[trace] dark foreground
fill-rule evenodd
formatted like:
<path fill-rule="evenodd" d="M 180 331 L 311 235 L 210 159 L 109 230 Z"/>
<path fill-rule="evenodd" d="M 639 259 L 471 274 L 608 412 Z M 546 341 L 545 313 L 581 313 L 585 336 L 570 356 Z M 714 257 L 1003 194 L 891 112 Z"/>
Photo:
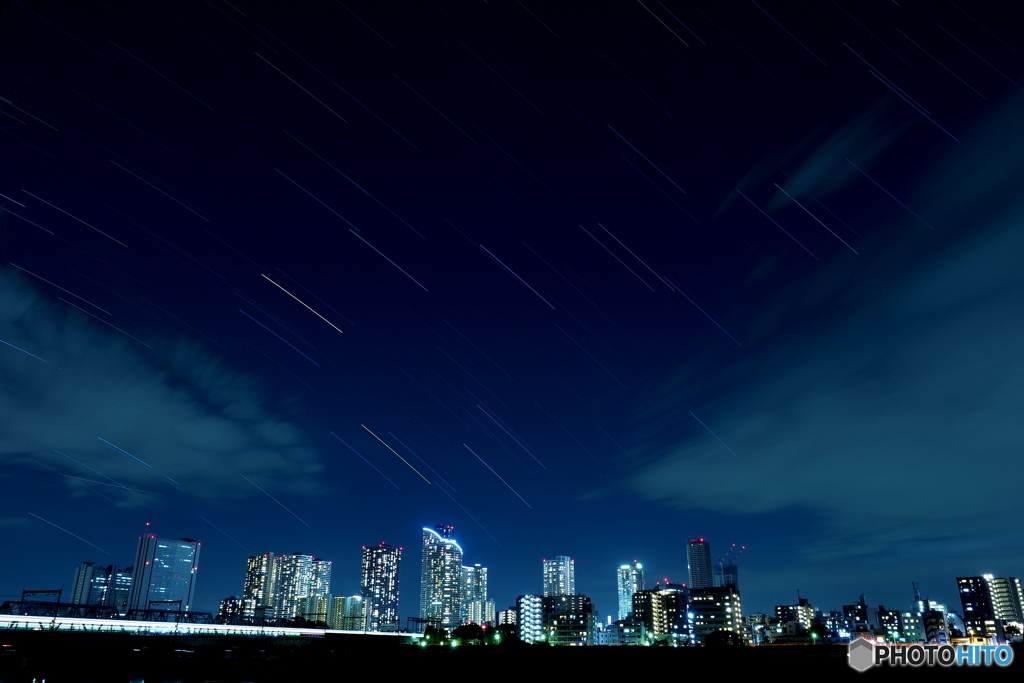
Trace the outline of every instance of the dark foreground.
<path fill-rule="evenodd" d="M 505 646 L 446 648 L 422 648 L 401 643 L 399 639 L 368 636 L 329 636 L 325 638 L 295 639 L 211 636 L 199 637 L 0 631 L 0 683 L 20 683 L 45 679 L 48 683 L 133 682 L 180 681 L 184 683 L 341 680 L 368 666 L 381 669 L 388 679 L 404 674 L 419 675 L 443 665 L 452 671 L 485 672 L 517 671 L 519 676 L 541 676 L 552 671 L 604 675 L 614 672 L 667 670 L 683 677 L 687 671 L 717 671 L 731 679 L 742 674 L 821 675 L 813 680 L 856 679 L 867 681 L 927 674 L 930 679 L 954 680 L 1017 677 L 1024 666 L 1024 650 L 1017 647 L 1011 667 L 931 667 L 927 671 L 877 667 L 859 673 L 848 666 L 845 646 L 775 646 L 752 648 L 642 648 L 610 647 L 565 648 Z"/>

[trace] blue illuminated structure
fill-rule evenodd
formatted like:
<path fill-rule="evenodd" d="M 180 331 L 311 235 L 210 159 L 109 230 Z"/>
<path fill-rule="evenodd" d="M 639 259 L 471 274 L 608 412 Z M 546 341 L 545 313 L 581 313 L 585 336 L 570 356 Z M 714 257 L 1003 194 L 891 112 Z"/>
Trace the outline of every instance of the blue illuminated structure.
<path fill-rule="evenodd" d="M 171 540 L 147 533 L 140 538 L 133 568 L 128 610 L 164 609 L 178 611 L 190 611 L 194 593 L 200 542 L 191 539 Z"/>
<path fill-rule="evenodd" d="M 462 611 L 461 576 L 463 552 L 461 546 L 452 538 L 453 526 L 440 525 L 435 529 L 423 528 L 420 617 L 426 624 L 449 630 L 461 625 Z"/>

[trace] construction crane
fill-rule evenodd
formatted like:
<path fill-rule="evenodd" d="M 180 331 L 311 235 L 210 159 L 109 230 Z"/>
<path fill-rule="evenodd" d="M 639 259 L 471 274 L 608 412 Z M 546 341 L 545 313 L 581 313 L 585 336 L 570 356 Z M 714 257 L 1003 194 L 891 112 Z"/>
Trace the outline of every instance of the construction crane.
<path fill-rule="evenodd" d="M 746 548 L 745 546 L 740 546 L 734 543 L 731 546 L 724 556 L 719 556 L 717 564 L 718 585 L 736 584 L 738 579 L 735 567 L 736 561 Z M 733 568 L 729 573 L 728 579 L 725 570 L 727 565 Z"/>

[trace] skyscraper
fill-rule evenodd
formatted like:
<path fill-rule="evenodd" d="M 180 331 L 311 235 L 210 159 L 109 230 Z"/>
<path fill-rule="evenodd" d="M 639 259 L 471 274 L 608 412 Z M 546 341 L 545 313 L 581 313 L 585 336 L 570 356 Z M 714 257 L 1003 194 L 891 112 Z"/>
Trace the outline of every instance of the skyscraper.
<path fill-rule="evenodd" d="M 383 542 L 379 545 L 371 547 L 363 546 L 361 583 L 360 594 L 364 601 L 366 631 L 397 631 L 400 627 L 398 612 L 399 586 L 399 566 L 402 550 Z"/>
<path fill-rule="evenodd" d="M 574 560 L 567 556 L 557 556 L 552 560 L 543 559 L 543 596 L 575 595 Z"/>
<path fill-rule="evenodd" d="M 324 598 L 328 595 L 331 576 L 331 562 L 296 552 L 290 555 L 279 556 L 275 558 L 276 589 L 275 616 L 279 619 L 293 619 L 299 615 L 300 601 L 311 597 Z"/>
<path fill-rule="evenodd" d="M 439 525 L 435 529 L 423 528 L 423 536 L 421 578 L 420 618 L 433 625 L 450 630 L 460 625 L 462 614 L 461 575 L 463 551 L 459 545 L 452 537 L 453 526 Z"/>
<path fill-rule="evenodd" d="M 299 553 L 288 555 L 267 554 L 249 557 L 242 597 L 242 615 L 247 618 L 280 619 L 293 619 L 304 614 L 325 616 L 328 595 L 329 597 L 332 562 Z"/>
<path fill-rule="evenodd" d="M 75 604 L 95 604 L 91 597 L 96 570 L 95 562 L 82 561 L 76 572 L 71 602 Z"/>
<path fill-rule="evenodd" d="M 275 557 L 277 583 L 275 617 L 279 619 L 293 619 L 298 615 L 299 600 L 310 594 L 312 582 L 312 565 L 313 557 L 299 553 L 289 555 Z"/>
<path fill-rule="evenodd" d="M 76 572 L 74 587 L 71 601 L 77 604 L 100 605 L 114 608 L 122 615 L 126 614 L 131 582 L 131 569 L 120 569 L 113 565 L 97 566 L 92 562 L 82 562 Z"/>
<path fill-rule="evenodd" d="M 687 545 L 687 558 L 689 582 L 689 588 L 709 588 L 714 586 L 712 568 L 710 544 L 702 538 L 690 540 Z"/>
<path fill-rule="evenodd" d="M 276 606 L 277 595 L 276 591 L 277 585 L 275 556 L 271 553 L 248 557 L 246 577 L 243 588 L 242 601 L 242 616 L 249 618 L 273 618 L 273 612 Z"/>
<path fill-rule="evenodd" d="M 628 619 L 633 611 L 633 595 L 644 589 L 644 577 L 641 563 L 635 560 L 632 564 L 621 565 L 617 572 L 618 614 L 618 620 Z"/>
<path fill-rule="evenodd" d="M 330 587 L 332 572 L 332 561 L 313 557 L 312 563 L 312 572 L 309 596 L 324 598 L 330 594 Z"/>
<path fill-rule="evenodd" d="M 160 538 L 153 534 L 145 534 L 139 540 L 132 576 L 128 609 L 162 609 L 176 611 L 190 611 L 194 592 L 200 543 L 192 539 L 175 540 Z"/>
<path fill-rule="evenodd" d="M 487 568 L 477 564 L 475 566 L 462 566 L 462 577 L 463 623 L 481 624 L 494 622 L 494 603 L 488 599 Z"/>

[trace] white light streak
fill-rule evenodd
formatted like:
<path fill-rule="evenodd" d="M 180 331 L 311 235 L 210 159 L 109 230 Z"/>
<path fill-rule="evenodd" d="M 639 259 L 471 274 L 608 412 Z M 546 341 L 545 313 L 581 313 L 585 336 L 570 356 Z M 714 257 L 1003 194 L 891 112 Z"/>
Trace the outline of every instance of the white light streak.
<path fill-rule="evenodd" d="M 467 445 L 462 444 L 479 460 L 500 480 L 529 508 L 533 509 L 514 489 L 499 475 L 478 455 Z"/>
<path fill-rule="evenodd" d="M 350 229 L 350 232 L 359 239 L 399 270 L 411 280 L 419 286 L 425 291 L 429 291 L 427 288 L 414 278 L 406 271 L 399 266 L 392 260 L 371 244 L 356 232 Z"/>
<path fill-rule="evenodd" d="M 295 513 L 274 497 L 242 474 L 238 474 L 244 479 L 266 495 L 306 526 L 311 528 L 310 525 L 303 520 Z"/>
<path fill-rule="evenodd" d="M 340 329 L 297 297 L 280 285 L 264 274 L 261 274 L 264 278 L 276 286 L 294 299 L 316 315 L 333 328 L 340 333 L 344 333 Z"/>
<path fill-rule="evenodd" d="M 415 472 L 425 481 L 429 484 L 431 484 L 431 482 L 396 451 L 368 428 L 364 424 L 359 425 L 362 427 L 387 448 Z"/>
<path fill-rule="evenodd" d="M 30 515 L 68 534 L 110 556 L 110 553 L 96 545 L 73 533 L 39 516 L 32 513 L 27 513 Z"/>

